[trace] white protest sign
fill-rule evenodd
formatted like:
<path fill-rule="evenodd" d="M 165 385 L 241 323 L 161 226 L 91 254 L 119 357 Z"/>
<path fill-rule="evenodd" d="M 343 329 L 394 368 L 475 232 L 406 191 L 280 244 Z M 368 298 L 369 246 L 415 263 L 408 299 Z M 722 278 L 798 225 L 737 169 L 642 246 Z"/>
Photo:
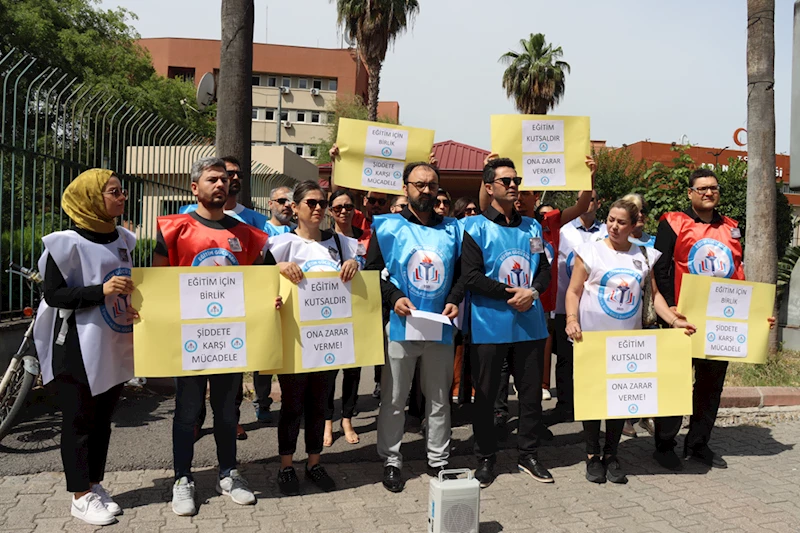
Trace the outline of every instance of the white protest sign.
<path fill-rule="evenodd" d="M 711 317 L 727 318 L 743 320 L 748 320 L 753 290 L 753 286 L 736 285 L 720 283 L 711 283 L 706 314 Z"/>
<path fill-rule="evenodd" d="M 522 153 L 537 153 L 564 152 L 564 120 L 522 120 Z"/>
<path fill-rule="evenodd" d="M 245 317 L 245 311 L 243 274 L 239 272 L 180 274 L 180 303 L 182 320 L 197 319 Z"/>
<path fill-rule="evenodd" d="M 727 322 L 707 320 L 706 325 L 705 354 L 709 356 L 742 357 L 741 358 L 747 357 L 748 324 L 745 322 Z"/>
<path fill-rule="evenodd" d="M 609 417 L 628 416 L 636 417 L 658 415 L 658 402 L 657 379 L 653 378 L 641 378 L 637 379 L 607 379 L 607 404 Z"/>
<path fill-rule="evenodd" d="M 404 161 L 393 161 L 370 158 L 364 158 L 361 184 L 366 187 L 389 189 L 400 191 L 402 190 Z"/>
<path fill-rule="evenodd" d="M 657 372 L 657 354 L 656 335 L 650 336 L 620 337 L 606 337 L 606 368 L 608 374 L 629 374 Z"/>
<path fill-rule="evenodd" d="M 374 126 L 369 126 L 367 130 L 367 135 L 365 149 L 365 155 L 370 156 L 374 156 L 400 160 L 405 160 L 408 146 L 408 140 L 409 132 L 404 130 Z"/>
<path fill-rule="evenodd" d="M 303 369 L 308 370 L 355 363 L 355 355 L 352 323 L 339 324 L 301 327 L 302 359 Z"/>
<path fill-rule="evenodd" d="M 352 316 L 352 306 L 351 283 L 346 283 L 337 278 L 316 278 L 312 279 L 304 278 L 298 285 L 298 299 L 300 303 L 300 321 L 303 322 L 312 320 L 348 318 Z"/>
<path fill-rule="evenodd" d="M 246 326 L 244 322 L 228 323 L 184 324 L 181 327 L 182 337 L 182 364 L 183 370 L 200 370 L 222 368 L 238 368 L 247 366 Z"/>
<path fill-rule="evenodd" d="M 523 171 L 524 181 L 523 185 L 527 187 L 550 186 L 561 186 L 566 185 L 566 174 L 565 163 L 563 154 L 549 154 L 545 155 L 523 155 Z"/>

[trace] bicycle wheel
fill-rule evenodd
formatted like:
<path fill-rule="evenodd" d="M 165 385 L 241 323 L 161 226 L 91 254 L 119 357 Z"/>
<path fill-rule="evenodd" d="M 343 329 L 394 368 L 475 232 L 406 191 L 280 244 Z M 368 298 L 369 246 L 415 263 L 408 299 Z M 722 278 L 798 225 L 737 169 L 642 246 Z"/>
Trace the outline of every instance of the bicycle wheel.
<path fill-rule="evenodd" d="M 18 416 L 24 406 L 26 400 L 36 378 L 36 375 L 27 372 L 21 358 L 13 358 L 11 364 L 16 363 L 17 366 L 8 385 L 4 394 L 0 399 L 0 442 L 8 434 L 13 427 Z"/>

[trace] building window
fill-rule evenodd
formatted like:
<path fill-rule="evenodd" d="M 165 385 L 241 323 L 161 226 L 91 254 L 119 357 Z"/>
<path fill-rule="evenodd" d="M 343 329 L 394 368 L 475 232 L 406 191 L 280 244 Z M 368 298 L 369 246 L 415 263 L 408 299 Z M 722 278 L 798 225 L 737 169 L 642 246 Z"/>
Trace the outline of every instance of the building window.
<path fill-rule="evenodd" d="M 332 80 L 328 80 L 328 90 L 333 91 L 337 91 L 338 83 L 336 79 L 330 79 Z"/>
<path fill-rule="evenodd" d="M 314 123 L 320 123 L 320 113 L 318 112 L 312 112 L 311 115 L 311 122 Z"/>
<path fill-rule="evenodd" d="M 283 87 L 287 87 L 287 88 L 291 87 L 291 78 L 287 77 L 283 77 L 281 81 L 281 86 Z"/>
<path fill-rule="evenodd" d="M 308 89 L 308 79 L 303 78 L 299 78 L 301 79 L 298 79 L 298 88 L 301 89 Z"/>
<path fill-rule="evenodd" d="M 288 111 L 282 111 L 280 116 L 280 120 L 283 121 L 288 121 L 289 119 Z"/>
<path fill-rule="evenodd" d="M 168 66 L 168 72 L 167 77 L 173 79 L 181 79 L 185 81 L 194 81 L 195 75 L 195 68 L 185 67 L 180 67 Z"/>
<path fill-rule="evenodd" d="M 275 110 L 273 109 L 266 109 L 265 112 L 265 120 L 269 121 L 273 121 L 275 118 Z"/>
<path fill-rule="evenodd" d="M 314 79 L 312 83 L 312 88 L 318 89 L 321 90 L 322 88 L 322 80 L 320 79 Z"/>
<path fill-rule="evenodd" d="M 259 117 L 258 108 L 254 107 L 252 109 L 252 120 L 258 120 Z"/>
<path fill-rule="evenodd" d="M 270 87 L 276 87 L 277 85 L 277 78 L 274 76 L 269 76 L 267 79 L 267 86 Z"/>
<path fill-rule="evenodd" d="M 309 156 L 312 157 L 316 158 L 318 154 L 318 146 L 314 145 L 310 145 L 309 148 Z"/>
<path fill-rule="evenodd" d="M 306 115 L 305 111 L 298 111 L 297 113 L 297 117 L 296 121 L 299 122 L 306 122 Z"/>
<path fill-rule="evenodd" d="M 302 156 L 304 155 L 304 145 L 296 145 L 294 150 L 297 155 Z"/>
<path fill-rule="evenodd" d="M 252 86 L 259 86 L 261 82 L 260 78 L 261 77 L 257 75 L 253 75 L 251 79 L 253 80 L 251 82 Z"/>

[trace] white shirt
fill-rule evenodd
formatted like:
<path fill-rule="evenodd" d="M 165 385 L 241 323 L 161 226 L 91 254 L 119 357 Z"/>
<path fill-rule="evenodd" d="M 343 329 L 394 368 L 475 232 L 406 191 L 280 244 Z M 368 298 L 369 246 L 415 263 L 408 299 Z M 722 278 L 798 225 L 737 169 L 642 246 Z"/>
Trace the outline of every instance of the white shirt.
<path fill-rule="evenodd" d="M 607 234 L 606 224 L 595 221 L 588 231 L 584 228 L 580 217 L 562 226 L 560 230 L 557 270 L 558 280 L 558 288 L 555 312 L 559 314 L 565 314 L 565 297 L 575 260 L 575 249 L 583 243 L 601 240 L 605 238 Z"/>
<path fill-rule="evenodd" d="M 604 241 L 583 243 L 577 248 L 576 253 L 583 261 L 588 275 L 579 305 L 580 327 L 584 331 L 633 330 L 642 329 L 642 286 L 649 271 L 648 262 L 651 268 L 661 256 L 660 252 L 652 248 L 646 248 L 647 260 L 638 245 L 631 245 L 626 252 L 619 252 L 612 249 Z"/>
<path fill-rule="evenodd" d="M 356 260 L 361 268 L 363 260 L 363 245 L 359 245 L 358 240 L 339 234 L 343 257 L 339 258 L 339 251 L 332 233 L 328 231 L 323 231 L 323 238 L 328 237 L 320 242 L 304 239 L 294 233 L 286 233 L 270 238 L 267 243 L 268 248 L 277 262 L 294 262 L 305 272 L 324 272 L 339 271 L 343 262 L 352 259 Z"/>

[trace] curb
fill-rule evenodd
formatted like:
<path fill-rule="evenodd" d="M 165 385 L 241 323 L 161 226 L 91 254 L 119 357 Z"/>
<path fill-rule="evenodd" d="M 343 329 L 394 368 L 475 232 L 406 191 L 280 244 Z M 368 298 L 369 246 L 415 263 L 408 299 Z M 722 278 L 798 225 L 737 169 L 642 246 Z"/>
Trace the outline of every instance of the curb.
<path fill-rule="evenodd" d="M 800 405 L 800 387 L 730 387 L 723 390 L 720 407 L 725 408 L 757 408 Z"/>

